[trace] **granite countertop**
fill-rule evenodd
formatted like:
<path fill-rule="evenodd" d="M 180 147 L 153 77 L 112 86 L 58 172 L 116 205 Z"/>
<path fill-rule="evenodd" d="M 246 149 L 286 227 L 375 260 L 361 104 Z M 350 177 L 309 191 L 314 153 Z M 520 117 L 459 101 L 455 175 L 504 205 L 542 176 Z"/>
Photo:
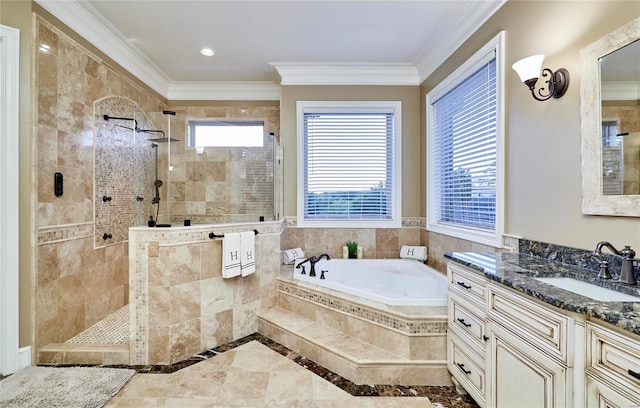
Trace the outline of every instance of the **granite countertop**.
<path fill-rule="evenodd" d="M 640 334 L 640 302 L 607 302 L 599 301 L 535 280 L 538 277 L 567 277 L 586 282 L 627 294 L 640 297 L 640 286 L 633 286 L 619 283 L 615 280 L 597 280 L 597 273 L 591 270 L 521 253 L 492 253 L 448 252 L 445 257 L 479 272 L 489 279 L 510 287 L 549 304 L 565 310 L 582 314 L 599 319 L 636 334 Z"/>

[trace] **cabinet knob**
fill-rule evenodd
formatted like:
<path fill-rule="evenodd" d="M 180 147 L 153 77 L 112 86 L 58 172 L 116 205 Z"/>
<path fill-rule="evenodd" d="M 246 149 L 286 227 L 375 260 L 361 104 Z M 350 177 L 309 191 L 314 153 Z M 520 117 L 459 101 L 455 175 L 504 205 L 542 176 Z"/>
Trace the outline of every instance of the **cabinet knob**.
<path fill-rule="evenodd" d="M 489 337 L 485 335 L 483 335 L 483 338 L 485 342 L 489 340 Z"/>
<path fill-rule="evenodd" d="M 112 238 L 112 234 L 104 233 L 102 237 L 103 240 L 111 239 Z"/>

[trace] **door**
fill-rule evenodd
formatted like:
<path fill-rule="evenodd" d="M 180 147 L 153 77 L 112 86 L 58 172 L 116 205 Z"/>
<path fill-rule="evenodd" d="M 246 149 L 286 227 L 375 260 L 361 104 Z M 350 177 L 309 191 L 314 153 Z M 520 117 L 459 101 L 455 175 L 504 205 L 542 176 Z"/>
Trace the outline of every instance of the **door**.
<path fill-rule="evenodd" d="M 7 375 L 18 370 L 18 238 L 18 143 L 19 65 L 19 30 L 0 24 L 0 374 Z"/>
<path fill-rule="evenodd" d="M 488 328 L 490 335 L 490 347 L 488 365 L 489 387 L 488 406 L 500 408 L 548 408 L 571 407 L 571 393 L 567 393 L 568 369 L 551 358 L 512 334 L 495 322 L 489 321 Z"/>

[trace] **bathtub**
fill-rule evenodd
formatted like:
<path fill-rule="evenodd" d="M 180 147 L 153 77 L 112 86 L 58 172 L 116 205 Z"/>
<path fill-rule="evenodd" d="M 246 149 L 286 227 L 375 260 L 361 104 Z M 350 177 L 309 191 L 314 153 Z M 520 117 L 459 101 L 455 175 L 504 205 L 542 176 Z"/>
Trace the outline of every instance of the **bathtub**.
<path fill-rule="evenodd" d="M 415 260 L 401 259 L 333 259 L 328 261 L 323 259 L 315 264 L 316 277 L 309 277 L 309 265 L 305 264 L 307 274 L 301 274 L 302 269 L 294 269 L 293 279 L 300 281 L 379 302 L 392 306 L 447 306 L 447 280 L 445 275 Z M 325 270 L 325 279 L 321 280 L 319 275 Z"/>

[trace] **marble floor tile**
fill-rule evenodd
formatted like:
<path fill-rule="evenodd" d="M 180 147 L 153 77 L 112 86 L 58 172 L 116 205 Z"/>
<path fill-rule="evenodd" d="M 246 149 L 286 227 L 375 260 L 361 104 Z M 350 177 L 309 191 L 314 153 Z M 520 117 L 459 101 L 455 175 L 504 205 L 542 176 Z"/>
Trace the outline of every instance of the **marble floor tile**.
<path fill-rule="evenodd" d="M 375 408 L 416 407 L 433 408 L 427 397 L 355 397 L 257 341 L 252 341 L 171 374 L 136 374 L 127 385 L 107 403 L 106 408 L 141 407 L 209 408 L 275 408 L 279 407 L 294 408 Z"/>

